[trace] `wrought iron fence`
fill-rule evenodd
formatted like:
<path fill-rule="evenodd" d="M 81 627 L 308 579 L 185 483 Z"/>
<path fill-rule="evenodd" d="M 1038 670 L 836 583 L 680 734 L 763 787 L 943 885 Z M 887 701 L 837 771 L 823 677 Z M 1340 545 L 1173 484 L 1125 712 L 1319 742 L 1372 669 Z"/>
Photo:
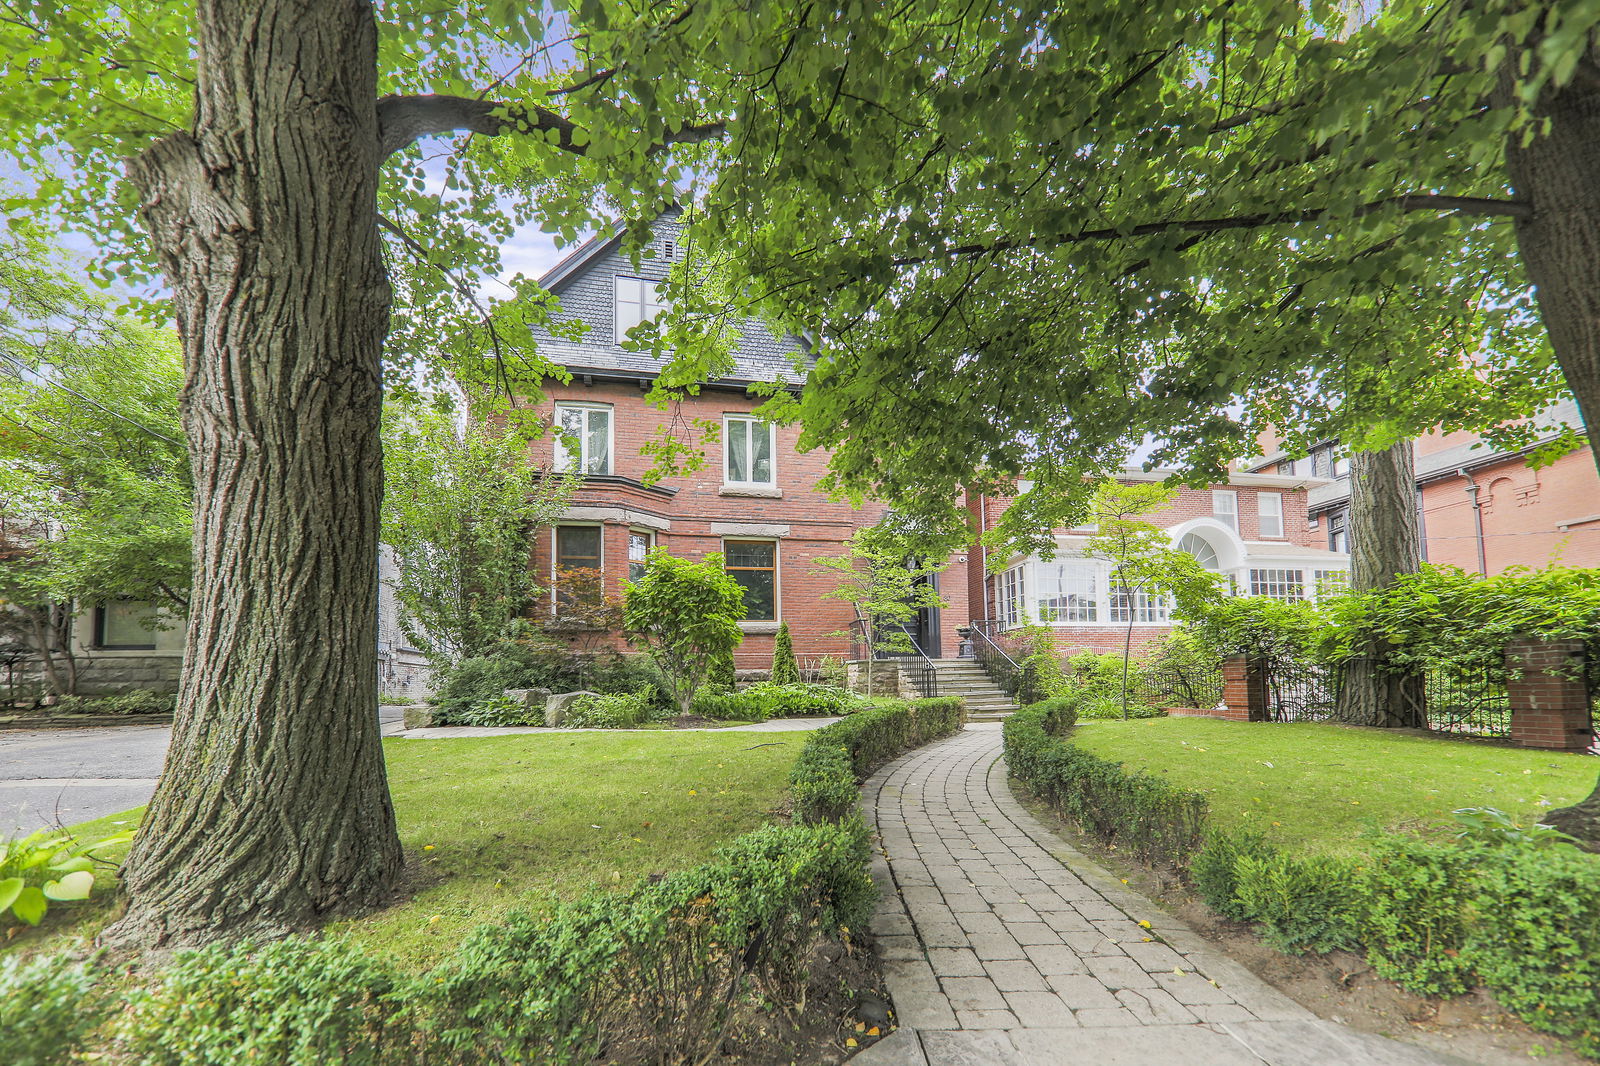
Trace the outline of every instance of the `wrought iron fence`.
<path fill-rule="evenodd" d="M 1440 732 L 1483 737 L 1508 737 L 1511 733 L 1511 704 L 1504 674 L 1482 665 L 1468 667 L 1451 665 L 1429 670 L 1425 675 L 1425 685 L 1428 729 Z"/>
<path fill-rule="evenodd" d="M 1333 718 L 1337 705 L 1339 673 L 1336 667 L 1275 657 L 1264 660 L 1262 667 L 1269 720 L 1280 722 L 1327 720 Z"/>
<path fill-rule="evenodd" d="M 1223 696 L 1223 680 L 1219 665 L 1209 668 L 1144 665 L 1135 665 L 1129 679 L 1130 697 L 1148 706 L 1160 708 L 1172 707 L 1210 709 L 1221 703 Z"/>

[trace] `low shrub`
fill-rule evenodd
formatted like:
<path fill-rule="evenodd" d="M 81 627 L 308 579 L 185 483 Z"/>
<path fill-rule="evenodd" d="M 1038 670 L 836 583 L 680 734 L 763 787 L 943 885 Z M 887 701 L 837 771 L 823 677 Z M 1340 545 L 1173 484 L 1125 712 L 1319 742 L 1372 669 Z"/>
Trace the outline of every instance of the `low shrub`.
<path fill-rule="evenodd" d="M 601 1051 L 626 1061 L 701 1061 L 719 1045 L 729 1009 L 746 982 L 782 1002 L 793 1002 L 816 941 L 861 925 L 869 911 L 874 889 L 865 871 L 870 853 L 866 829 L 858 817 L 838 825 L 767 826 L 731 842 L 710 862 L 640 888 L 628 896 L 602 895 L 563 905 L 544 921 L 519 914 L 502 925 L 480 927 L 451 961 L 424 980 L 435 1039 L 451 1050 L 514 1062 L 589 1062 Z"/>
<path fill-rule="evenodd" d="M 1469 931 L 1472 871 L 1488 859 L 1487 848 L 1439 844 L 1395 835 L 1375 838 L 1358 885 L 1361 896 L 1359 939 L 1366 945 L 1367 959 L 1377 973 L 1415 991 L 1427 994 L 1453 995 L 1466 991 L 1474 981 L 1468 959 L 1461 953 Z"/>
<path fill-rule="evenodd" d="M 47 714 L 86 714 L 124 716 L 147 715 L 170 715 L 176 711 L 176 693 L 162 693 L 146 690 L 131 690 L 119 694 L 100 696 L 61 696 L 52 707 L 45 709 Z"/>
<path fill-rule="evenodd" d="M 736 691 L 727 691 L 708 686 L 698 691 L 691 706 L 691 712 L 713 719 L 762 721 L 780 717 L 831 717 L 851 714 L 871 704 L 867 698 L 834 686 L 801 683 L 785 684 L 760 682 Z"/>
<path fill-rule="evenodd" d="M 0 1045 L 10 1066 L 59 1066 L 76 1061 L 87 1036 L 101 1024 L 110 1009 L 105 997 L 95 986 L 96 976 L 91 962 L 76 961 L 61 953 L 24 961 L 14 956 L 0 958 Z"/>
<path fill-rule="evenodd" d="M 1085 720 L 1103 720 L 1144 719 L 1167 716 L 1165 709 L 1153 707 L 1142 702 L 1130 691 L 1125 715 L 1120 693 L 1096 693 L 1082 699 L 1078 716 Z"/>
<path fill-rule="evenodd" d="M 384 1066 L 415 1061 L 413 1003 L 416 984 L 341 941 L 293 938 L 260 946 L 242 943 L 178 955 L 153 985 L 130 993 L 130 1008 L 114 1026 L 114 1041 L 128 1060 L 146 1066 L 231 1066 L 242 1061 L 285 1066 L 317 1066 L 334 1061 L 352 1066 Z"/>
<path fill-rule="evenodd" d="M 24 837 L 0 840 L 0 927 L 16 924 L 5 917 L 9 914 L 17 922 L 37 926 L 53 904 L 86 900 L 95 889 L 111 881 L 108 870 L 111 865 L 96 854 L 126 844 L 133 838 L 130 831 L 90 841 L 80 841 L 71 831 L 63 829 L 43 829 Z"/>
<path fill-rule="evenodd" d="M 1238 893 L 1237 863 L 1242 858 L 1263 858 L 1273 850 L 1260 835 L 1251 833 L 1238 834 L 1212 830 L 1207 832 L 1203 845 L 1191 860 L 1188 871 L 1189 881 L 1207 905 L 1223 916 L 1236 921 L 1249 921 L 1252 912 L 1240 901 Z"/>
<path fill-rule="evenodd" d="M 1127 772 L 1121 765 L 1104 760 L 1057 739 L 1047 729 L 1047 723 L 1064 721 L 1064 711 L 1051 709 L 1056 700 L 1023 708 L 1008 718 L 1003 726 L 1007 761 L 1012 773 L 1064 817 L 1103 840 L 1114 842 L 1143 861 L 1183 865 L 1201 846 L 1207 805 L 1203 794 L 1173 786 L 1148 774 Z"/>
<path fill-rule="evenodd" d="M 529 707 L 526 701 L 512 698 L 502 693 L 472 705 L 453 717 L 457 724 L 473 726 L 500 727 L 544 726 L 544 710 L 542 706 Z"/>
<path fill-rule="evenodd" d="M 647 688 L 653 704 L 665 708 L 672 705 L 660 672 L 646 655 L 625 655 L 609 649 L 577 654 L 551 642 L 528 640 L 503 642 L 489 655 L 466 659 L 436 674 L 433 700 L 442 724 L 492 724 L 482 719 L 496 716 L 495 702 L 501 699 L 506 689 L 541 687 L 557 693 L 585 689 L 605 694 L 632 694 Z"/>
<path fill-rule="evenodd" d="M 1356 947 L 1357 916 L 1352 872 L 1346 863 L 1326 857 L 1299 858 L 1277 849 L 1265 849 L 1258 853 L 1240 853 L 1235 860 L 1235 901 L 1248 919 L 1259 923 L 1264 940 L 1286 953 L 1321 952 Z"/>
<path fill-rule="evenodd" d="M 656 705 L 649 690 L 634 693 L 586 696 L 579 697 L 570 704 L 562 724 L 563 728 L 588 728 L 633 729 L 651 721 L 665 719 L 666 713 Z"/>
<path fill-rule="evenodd" d="M 858 783 L 878 767 L 903 752 L 960 731 L 966 720 L 965 703 L 955 696 L 909 701 L 882 701 L 813 733 L 797 760 L 790 779 L 795 820 L 806 823 L 847 818 L 859 799 Z"/>
<path fill-rule="evenodd" d="M 1292 855 L 1254 835 L 1204 829 L 1205 798 L 1083 752 L 1056 736 L 1069 716 L 1042 703 L 1015 713 L 1005 724 L 1005 751 L 1013 774 L 1077 825 L 1143 860 L 1176 862 L 1208 905 L 1228 918 L 1259 923 L 1264 939 L 1286 952 L 1362 949 L 1377 972 L 1420 994 L 1452 995 L 1482 984 L 1507 1008 L 1537 1029 L 1565 1036 L 1584 1054 L 1600 1058 L 1600 856 L 1583 852 L 1553 833 L 1516 825 L 1499 812 L 1479 807 L 1457 812 L 1464 829 L 1457 842 L 1441 843 L 1395 834 L 1376 834 L 1360 860 Z"/>

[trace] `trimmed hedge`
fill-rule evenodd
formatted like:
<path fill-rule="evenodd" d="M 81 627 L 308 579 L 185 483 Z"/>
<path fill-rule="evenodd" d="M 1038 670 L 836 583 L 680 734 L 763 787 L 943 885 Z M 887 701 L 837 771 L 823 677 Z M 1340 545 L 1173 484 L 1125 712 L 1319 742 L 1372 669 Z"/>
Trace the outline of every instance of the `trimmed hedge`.
<path fill-rule="evenodd" d="M 871 704 L 869 700 L 840 687 L 805 683 L 781 684 L 770 682 L 761 682 L 736 690 L 724 690 L 707 685 L 696 692 L 691 705 L 691 712 L 716 720 L 764 720 L 783 717 L 829 717 L 852 714 Z"/>
<path fill-rule="evenodd" d="M 13 956 L 0 958 L 0 1049 L 8 1066 L 59 1066 L 76 1060 L 74 1052 L 103 1021 L 110 1008 L 106 997 L 96 986 L 98 976 L 91 963 L 75 961 L 64 953 L 25 961 Z"/>
<path fill-rule="evenodd" d="M 1287 953 L 1345 947 L 1363 950 L 1377 972 L 1418 993 L 1454 996 L 1481 983 L 1507 1008 L 1537 1029 L 1567 1037 L 1582 1054 L 1600 1058 L 1600 857 L 1566 845 L 1499 835 L 1495 842 L 1436 843 L 1397 834 L 1378 835 L 1361 861 L 1323 856 L 1302 857 L 1277 848 L 1255 835 L 1206 828 L 1206 797 L 1080 751 L 1062 738 L 1074 719 L 1058 700 L 1022 709 L 1005 722 L 1005 752 L 1012 774 L 1078 827 L 1144 860 L 1175 864 L 1211 908 L 1232 919 L 1257 923 L 1265 940 Z"/>
<path fill-rule="evenodd" d="M 794 819 L 805 824 L 846 819 L 855 808 L 859 797 L 859 781 L 901 753 L 958 732 L 966 722 L 965 702 L 954 696 L 908 701 L 885 701 L 815 732 L 797 759 L 790 781 Z"/>
<path fill-rule="evenodd" d="M 1150 775 L 1128 773 L 1120 766 L 1057 740 L 1076 722 L 1076 697 L 1066 696 L 1030 705 L 1009 717 L 1003 725 L 1006 756 L 1011 772 L 1064 817 L 1145 861 L 1183 864 L 1202 844 L 1207 806 L 1203 796 Z"/>

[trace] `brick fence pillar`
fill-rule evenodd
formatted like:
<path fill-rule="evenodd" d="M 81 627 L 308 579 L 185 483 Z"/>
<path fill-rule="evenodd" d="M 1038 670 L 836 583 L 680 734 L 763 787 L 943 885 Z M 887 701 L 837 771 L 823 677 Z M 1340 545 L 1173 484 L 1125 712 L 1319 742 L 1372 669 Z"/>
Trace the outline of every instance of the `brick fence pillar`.
<path fill-rule="evenodd" d="M 1223 691 L 1223 704 L 1220 710 L 1212 712 L 1212 716 L 1235 721 L 1268 721 L 1265 666 L 1261 657 L 1233 656 L 1224 659 L 1222 663 Z"/>
<path fill-rule="evenodd" d="M 1545 640 L 1518 637 L 1509 643 L 1505 651 L 1511 712 L 1511 736 L 1517 746 L 1570 751 L 1585 751 L 1594 741 L 1587 687 L 1583 676 L 1584 644 L 1577 640 Z"/>

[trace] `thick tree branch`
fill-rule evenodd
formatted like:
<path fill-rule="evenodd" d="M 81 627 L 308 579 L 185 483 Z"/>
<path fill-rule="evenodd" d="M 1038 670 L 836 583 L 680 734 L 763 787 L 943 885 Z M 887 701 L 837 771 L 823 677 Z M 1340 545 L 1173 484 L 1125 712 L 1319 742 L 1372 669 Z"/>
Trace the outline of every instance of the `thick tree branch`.
<path fill-rule="evenodd" d="M 579 156 L 587 154 L 587 140 L 578 124 L 548 108 L 444 95 L 415 96 L 390 96 L 379 100 L 380 154 L 385 159 L 424 136 L 466 131 L 487 136 L 556 134 L 555 147 Z M 673 145 L 696 143 L 719 136 L 725 131 L 725 123 L 690 124 L 670 132 L 650 152 L 660 152 Z"/>
<path fill-rule="evenodd" d="M 1104 228 L 1038 237 L 1023 240 L 959 245 L 921 255 L 896 258 L 892 265 L 902 266 L 916 265 L 937 259 L 971 257 L 1027 248 L 1050 247 L 1093 241 L 1112 240 L 1170 232 L 1209 233 L 1230 230 L 1262 228 L 1269 225 L 1314 223 L 1340 216 L 1326 207 L 1300 211 L 1276 212 L 1206 219 L 1175 219 L 1139 224 L 1124 228 Z M 1533 215 L 1533 205 L 1526 201 L 1420 194 L 1392 197 L 1362 205 L 1344 217 L 1361 217 L 1384 209 L 1397 207 L 1403 211 L 1445 211 L 1474 216 L 1493 216 L 1526 219 Z"/>

